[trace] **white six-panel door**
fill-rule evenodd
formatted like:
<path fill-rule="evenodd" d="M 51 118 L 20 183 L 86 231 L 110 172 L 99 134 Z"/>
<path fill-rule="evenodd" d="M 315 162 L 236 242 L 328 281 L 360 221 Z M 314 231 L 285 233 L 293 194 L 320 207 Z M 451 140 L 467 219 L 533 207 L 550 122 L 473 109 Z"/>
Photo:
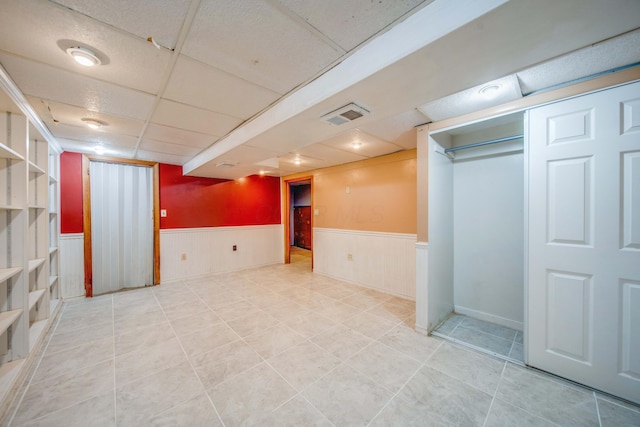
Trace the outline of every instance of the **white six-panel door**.
<path fill-rule="evenodd" d="M 533 109 L 529 113 L 528 127 L 529 143 L 529 175 L 528 336 L 528 364 L 635 402 L 640 404 L 640 83 L 634 83 Z"/>

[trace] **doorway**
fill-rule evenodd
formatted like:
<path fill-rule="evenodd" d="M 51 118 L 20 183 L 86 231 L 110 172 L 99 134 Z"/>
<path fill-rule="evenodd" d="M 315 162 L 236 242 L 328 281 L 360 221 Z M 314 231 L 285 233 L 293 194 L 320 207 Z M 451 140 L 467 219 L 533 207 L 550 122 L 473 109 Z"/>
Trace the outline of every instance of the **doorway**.
<path fill-rule="evenodd" d="M 285 181 L 285 263 L 310 264 L 310 268 L 313 269 L 313 258 L 312 254 L 313 246 L 313 226 L 312 177 L 304 177 Z"/>
<path fill-rule="evenodd" d="M 154 285 L 159 283 L 159 170 L 158 163 L 84 155 L 83 160 L 83 200 L 85 291 L 87 297 L 117 291 L 122 289 Z"/>

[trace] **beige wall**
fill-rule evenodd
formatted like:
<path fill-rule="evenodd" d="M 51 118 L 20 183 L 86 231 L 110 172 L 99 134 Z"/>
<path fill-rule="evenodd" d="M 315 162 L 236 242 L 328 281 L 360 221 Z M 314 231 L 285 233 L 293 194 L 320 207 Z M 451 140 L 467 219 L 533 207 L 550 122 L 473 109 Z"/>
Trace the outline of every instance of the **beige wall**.
<path fill-rule="evenodd" d="M 417 221 L 416 216 L 416 172 L 417 168 L 416 149 L 375 158 L 284 177 L 287 180 L 301 176 L 313 176 L 313 204 L 319 215 L 314 216 L 314 227 L 383 232 L 416 234 Z"/>

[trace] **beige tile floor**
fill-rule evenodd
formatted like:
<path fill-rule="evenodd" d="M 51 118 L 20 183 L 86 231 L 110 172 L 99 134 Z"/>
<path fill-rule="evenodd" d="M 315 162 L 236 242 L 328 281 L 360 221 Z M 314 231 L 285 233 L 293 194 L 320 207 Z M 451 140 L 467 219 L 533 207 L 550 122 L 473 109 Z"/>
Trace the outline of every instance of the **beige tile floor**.
<path fill-rule="evenodd" d="M 359 425 L 386 426 L 474 425 L 481 426 L 551 425 L 602 426 L 640 425 L 640 409 L 559 380 L 414 332 L 415 303 L 313 274 L 305 257 L 296 254 L 293 264 L 267 267 L 66 303 L 45 344 L 46 348 L 5 423 L 14 426 L 221 426 L 251 425 L 268 426 L 336 426 Z"/>

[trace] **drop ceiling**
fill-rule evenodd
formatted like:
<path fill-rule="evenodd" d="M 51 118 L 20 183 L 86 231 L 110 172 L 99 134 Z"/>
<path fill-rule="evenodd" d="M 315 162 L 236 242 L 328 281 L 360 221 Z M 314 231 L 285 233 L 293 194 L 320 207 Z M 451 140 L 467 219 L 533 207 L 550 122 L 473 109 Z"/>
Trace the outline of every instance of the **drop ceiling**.
<path fill-rule="evenodd" d="M 625 0 L 488 0 L 481 2 L 470 0 L 264 0 L 242 1 L 212 0 L 104 0 L 96 3 L 79 0 L 22 0 L 0 2 L 0 63 L 6 74 L 5 83 L 14 86 L 63 151 L 87 152 L 103 151 L 106 155 L 183 165 L 185 174 L 232 179 L 261 172 L 278 176 L 365 159 L 416 147 L 414 125 L 447 118 L 523 96 L 546 87 L 640 61 L 640 2 Z M 320 117 L 353 102 L 370 113 L 337 127 Z M 82 68 L 64 51 L 71 46 L 89 47 L 103 64 Z M 477 98 L 478 91 L 492 82 L 500 85 L 502 92 L 492 100 Z M 0 94 L 0 110 L 16 112 L 15 100 Z M 96 130 L 88 129 L 82 118 L 99 120 L 105 125 Z"/>

